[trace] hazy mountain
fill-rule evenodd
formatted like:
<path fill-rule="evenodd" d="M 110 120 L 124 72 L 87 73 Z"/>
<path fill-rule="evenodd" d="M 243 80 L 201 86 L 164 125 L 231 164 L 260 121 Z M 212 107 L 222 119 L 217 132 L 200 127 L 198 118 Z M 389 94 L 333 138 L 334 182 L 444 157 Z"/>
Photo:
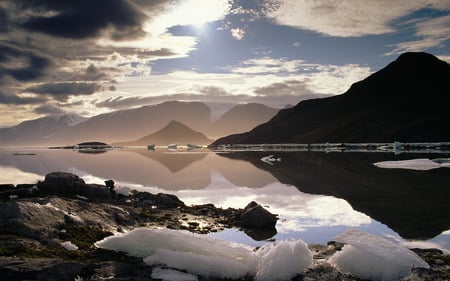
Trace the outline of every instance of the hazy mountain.
<path fill-rule="evenodd" d="M 77 143 L 85 141 L 96 140 L 102 141 L 107 143 L 125 141 L 140 138 L 145 135 L 160 129 L 172 120 L 177 120 L 196 130 L 204 131 L 210 125 L 210 108 L 204 104 L 199 102 L 183 102 L 171 101 L 155 105 L 132 109 L 117 111 L 92 117 L 85 122 L 68 130 L 62 131 L 52 139 L 52 144 L 58 144 Z"/>
<path fill-rule="evenodd" d="M 195 131 L 183 124 L 177 121 L 172 120 L 165 127 L 158 131 L 149 135 L 143 137 L 134 141 L 116 143 L 118 145 L 135 146 L 139 146 L 151 144 L 162 145 L 167 145 L 172 143 L 176 143 L 185 145 L 188 144 L 207 145 L 213 142 L 213 140 L 209 139 L 203 134 L 199 132 Z"/>
<path fill-rule="evenodd" d="M 212 125 L 209 131 L 208 130 L 208 135 L 213 138 L 216 138 L 228 135 L 234 133 L 238 133 L 245 132 L 253 128 L 258 125 L 268 121 L 278 112 L 278 109 L 271 108 L 262 104 L 252 103 L 247 104 L 243 104 L 237 105 L 233 107 L 225 113 L 216 121 Z"/>
<path fill-rule="evenodd" d="M 33 120 L 25 121 L 13 127 L 5 128 L 0 129 L 0 146 L 17 146 L 34 144 L 32 145 L 40 145 L 45 143 L 56 133 L 68 128 L 71 128 L 87 120 L 87 118 L 72 114 L 66 114 L 62 115 L 56 115 L 44 117 Z"/>
<path fill-rule="evenodd" d="M 219 139 L 213 144 L 240 143 L 309 143 L 332 142 L 383 142 L 402 141 L 406 142 L 437 141 L 450 141 L 450 131 L 447 126 L 450 122 L 450 113 L 447 100 L 450 95 L 450 65 L 427 53 L 406 53 L 383 69 L 356 83 L 344 94 L 326 98 L 302 101 L 293 108 L 281 110 L 277 115 L 268 122 L 259 126 L 248 132 Z"/>

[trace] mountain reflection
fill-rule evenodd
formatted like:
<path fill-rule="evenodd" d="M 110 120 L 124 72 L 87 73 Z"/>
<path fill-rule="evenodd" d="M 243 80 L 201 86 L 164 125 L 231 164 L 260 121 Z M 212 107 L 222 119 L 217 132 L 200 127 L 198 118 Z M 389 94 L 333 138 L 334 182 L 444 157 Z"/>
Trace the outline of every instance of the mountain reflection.
<path fill-rule="evenodd" d="M 214 153 L 204 152 L 191 152 L 149 151 L 142 149 L 132 150 L 115 150 L 99 154 L 84 154 L 69 150 L 37 150 L 33 156 L 18 156 L 7 150 L 0 150 L 0 166 L 10 166 L 15 167 L 25 172 L 43 175 L 56 171 L 72 172 L 81 176 L 87 175 L 107 179 L 114 179 L 115 181 L 146 186 L 152 186 L 167 190 L 202 189 L 210 185 L 211 181 L 211 171 L 217 171 L 230 182 L 238 186 L 244 186 L 254 188 L 262 187 L 277 181 L 271 174 L 258 168 L 246 161 L 234 160 L 230 163 L 229 159 L 221 157 Z"/>
<path fill-rule="evenodd" d="M 267 152 L 236 152 L 222 155 L 227 158 L 245 160 L 264 170 L 269 172 L 282 183 L 296 186 L 300 191 L 311 194 L 332 195 L 346 200 L 354 209 L 364 213 L 390 227 L 404 238 L 413 239 L 424 239 L 433 237 L 450 228 L 450 194 L 448 190 L 450 186 L 450 169 L 443 168 L 426 171 L 421 171 L 377 168 L 372 164 L 379 161 L 421 158 L 430 158 L 444 157 L 440 155 L 395 155 L 383 153 L 334 153 L 312 152 L 277 152 L 274 157 L 281 158 L 281 162 L 272 165 L 262 162 L 261 158 L 267 155 Z"/>

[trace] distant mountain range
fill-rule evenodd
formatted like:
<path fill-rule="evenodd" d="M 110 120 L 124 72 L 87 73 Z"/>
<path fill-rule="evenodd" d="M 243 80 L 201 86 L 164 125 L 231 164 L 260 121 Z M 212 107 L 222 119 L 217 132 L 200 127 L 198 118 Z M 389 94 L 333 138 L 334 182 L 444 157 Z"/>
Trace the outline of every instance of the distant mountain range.
<path fill-rule="evenodd" d="M 0 129 L 0 145 L 11 145 L 15 146 L 39 144 L 47 142 L 57 133 L 66 129 L 72 128 L 87 120 L 88 118 L 73 114 L 69 114 L 65 115 L 57 115 L 44 117 L 33 120 L 25 121 L 16 126 Z"/>
<path fill-rule="evenodd" d="M 213 145 L 224 144 L 249 143 L 310 143 L 333 142 L 391 142 L 395 141 L 410 142 L 433 142 L 450 141 L 450 111 L 448 107 L 448 99 L 450 95 L 450 65 L 427 53 L 404 53 L 383 69 L 356 83 L 344 94 L 325 98 L 302 101 L 292 108 L 280 110 L 278 114 L 268 122 L 260 125 L 246 133 L 231 135 L 217 140 Z"/>
<path fill-rule="evenodd" d="M 149 144 L 162 145 L 166 145 L 174 143 L 182 144 L 186 144 L 207 145 L 213 142 L 213 140 L 208 138 L 202 133 L 195 131 L 191 129 L 185 125 L 177 121 L 172 120 L 163 128 L 156 132 L 133 141 L 127 142 L 115 143 L 116 145 L 133 146 L 144 146 Z"/>
<path fill-rule="evenodd" d="M 215 122 L 211 123 L 211 110 L 206 104 L 199 102 L 188 102 L 168 101 L 160 104 L 102 114 L 90 118 L 86 118 L 71 114 L 67 115 L 51 116 L 24 122 L 16 126 L 0 129 L 0 146 L 66 145 L 89 141 L 101 141 L 106 143 L 121 142 L 127 142 L 148 136 L 160 130 L 172 121 L 178 121 L 193 130 L 205 134 L 209 140 L 230 134 L 248 131 L 257 125 L 267 121 L 276 114 L 279 110 L 258 104 L 252 104 L 238 105 L 230 109 L 231 115 L 227 112 Z M 242 121 L 239 125 L 236 120 Z"/>

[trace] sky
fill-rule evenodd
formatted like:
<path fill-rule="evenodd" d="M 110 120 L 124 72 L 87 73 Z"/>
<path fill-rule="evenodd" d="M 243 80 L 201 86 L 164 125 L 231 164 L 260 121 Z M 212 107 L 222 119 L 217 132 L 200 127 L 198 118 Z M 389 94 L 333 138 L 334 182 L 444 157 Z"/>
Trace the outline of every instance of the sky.
<path fill-rule="evenodd" d="M 216 104 L 259 102 L 277 108 L 283 108 L 307 99 L 342 94 L 354 83 L 379 70 L 405 52 L 426 51 L 450 63 L 450 0 L 283 0 L 32 0 L 0 0 L 0 127 L 15 125 L 23 121 L 53 114 L 74 113 L 87 117 L 107 112 L 160 103 L 170 100 L 212 102 Z"/>

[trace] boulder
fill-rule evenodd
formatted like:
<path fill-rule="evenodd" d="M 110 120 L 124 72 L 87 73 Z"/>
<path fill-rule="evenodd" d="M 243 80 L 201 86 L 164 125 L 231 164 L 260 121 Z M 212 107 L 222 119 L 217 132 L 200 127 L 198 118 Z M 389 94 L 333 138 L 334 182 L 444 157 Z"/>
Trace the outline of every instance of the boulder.
<path fill-rule="evenodd" d="M 73 174 L 64 172 L 54 172 L 46 175 L 44 182 L 39 182 L 37 186 L 43 193 L 64 196 L 69 196 L 80 195 L 86 197 L 91 200 L 100 199 L 107 199 L 111 198 L 111 193 L 109 189 L 105 186 L 93 184 L 86 184 L 84 180 Z"/>
<path fill-rule="evenodd" d="M 275 225 L 277 220 L 277 216 L 269 212 L 256 202 L 252 201 L 245 207 L 242 213 L 242 225 L 243 227 L 271 229 L 275 228 Z"/>

